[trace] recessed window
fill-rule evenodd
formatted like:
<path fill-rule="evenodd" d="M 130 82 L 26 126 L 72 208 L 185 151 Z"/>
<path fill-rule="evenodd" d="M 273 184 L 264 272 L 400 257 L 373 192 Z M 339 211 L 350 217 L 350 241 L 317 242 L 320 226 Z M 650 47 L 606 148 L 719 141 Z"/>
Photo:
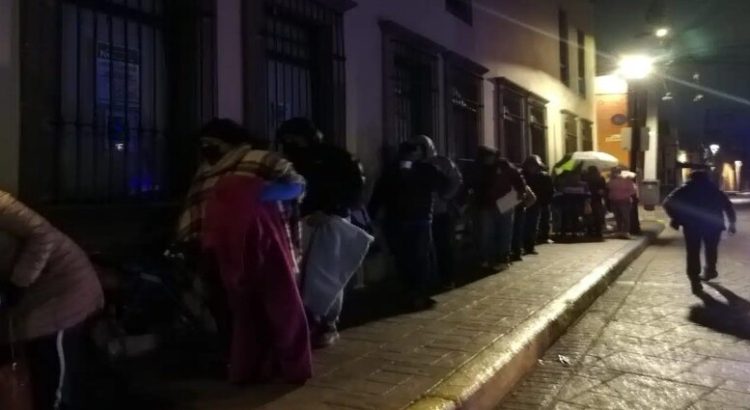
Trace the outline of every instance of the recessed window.
<path fill-rule="evenodd" d="M 578 30 L 577 33 L 578 62 L 578 87 L 579 95 L 585 98 L 587 94 L 586 69 L 586 59 L 585 38 L 585 34 L 582 30 Z"/>
<path fill-rule="evenodd" d="M 472 0 L 446 0 L 446 7 L 449 12 L 458 18 L 470 25 L 472 24 L 473 20 Z"/>
<path fill-rule="evenodd" d="M 567 12 L 563 10 L 559 10 L 558 14 L 559 32 L 559 43 L 560 65 L 560 76 L 561 80 L 566 86 L 570 86 L 570 66 L 569 43 L 569 29 Z"/>

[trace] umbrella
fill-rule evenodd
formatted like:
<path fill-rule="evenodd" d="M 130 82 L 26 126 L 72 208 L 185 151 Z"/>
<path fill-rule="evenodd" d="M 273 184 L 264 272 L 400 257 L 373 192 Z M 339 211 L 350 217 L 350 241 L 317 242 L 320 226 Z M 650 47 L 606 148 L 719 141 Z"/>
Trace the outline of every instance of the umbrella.
<path fill-rule="evenodd" d="M 585 169 L 592 166 L 597 167 L 601 172 L 617 166 L 620 162 L 616 157 L 605 152 L 593 151 L 577 151 L 571 154 L 565 154 L 562 160 L 555 165 L 555 174 L 559 175 L 560 174 L 581 169 Z"/>

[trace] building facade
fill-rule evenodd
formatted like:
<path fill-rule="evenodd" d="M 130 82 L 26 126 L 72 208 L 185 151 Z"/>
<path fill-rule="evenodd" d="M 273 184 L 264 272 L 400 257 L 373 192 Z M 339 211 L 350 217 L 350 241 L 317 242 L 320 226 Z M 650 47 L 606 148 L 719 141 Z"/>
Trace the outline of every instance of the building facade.
<path fill-rule="evenodd" d="M 0 188 L 15 192 L 73 231 L 95 243 L 122 228 L 136 242 L 146 233 L 155 237 L 177 207 L 195 165 L 196 131 L 203 122 L 215 116 L 236 119 L 272 143 L 277 126 L 294 115 L 313 118 L 330 142 L 344 146 L 361 158 L 372 181 L 399 142 L 417 133 L 433 136 L 441 152 L 458 160 L 470 160 L 480 145 L 496 146 L 506 157 L 519 162 L 532 152 L 553 163 L 568 152 L 595 148 L 594 72 L 595 51 L 590 0 L 565 0 L 540 2 L 483 0 L 147 0 L 0 0 L 0 86 L 7 91 L 0 98 Z M 101 219 L 114 222 L 108 224 L 90 223 L 85 230 L 79 222 Z M 127 234 L 118 234 L 119 240 L 127 241 Z"/>

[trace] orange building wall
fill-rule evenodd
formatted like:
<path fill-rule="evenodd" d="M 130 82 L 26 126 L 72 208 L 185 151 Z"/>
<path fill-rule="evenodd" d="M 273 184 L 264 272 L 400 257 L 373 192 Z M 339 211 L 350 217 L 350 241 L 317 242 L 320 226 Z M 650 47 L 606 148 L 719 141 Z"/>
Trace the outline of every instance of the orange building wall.
<path fill-rule="evenodd" d="M 620 126 L 616 125 L 612 122 L 612 118 L 618 114 L 623 114 L 627 119 L 627 94 L 599 94 L 595 96 L 596 105 L 597 127 L 597 143 L 598 151 L 606 152 L 618 158 L 622 166 L 629 166 L 629 152 L 622 148 L 620 134 L 621 130 L 626 124 Z"/>

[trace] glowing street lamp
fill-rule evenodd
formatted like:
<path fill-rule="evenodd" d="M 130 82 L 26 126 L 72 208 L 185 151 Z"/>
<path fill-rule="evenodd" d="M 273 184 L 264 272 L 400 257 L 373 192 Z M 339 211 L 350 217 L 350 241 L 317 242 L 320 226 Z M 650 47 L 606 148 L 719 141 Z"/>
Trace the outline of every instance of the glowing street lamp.
<path fill-rule="evenodd" d="M 654 64 L 653 58 L 645 55 L 628 55 L 621 58 L 618 64 L 617 74 L 622 77 L 628 80 L 638 80 L 646 78 L 653 72 Z"/>
<path fill-rule="evenodd" d="M 712 154 L 712 155 L 716 156 L 720 150 L 720 145 L 718 144 L 711 144 L 710 146 L 709 144 L 709 149 Z"/>
<path fill-rule="evenodd" d="M 663 38 L 669 35 L 670 31 L 669 28 L 665 27 L 661 27 L 657 29 L 656 29 L 654 33 L 656 37 L 661 38 Z"/>

